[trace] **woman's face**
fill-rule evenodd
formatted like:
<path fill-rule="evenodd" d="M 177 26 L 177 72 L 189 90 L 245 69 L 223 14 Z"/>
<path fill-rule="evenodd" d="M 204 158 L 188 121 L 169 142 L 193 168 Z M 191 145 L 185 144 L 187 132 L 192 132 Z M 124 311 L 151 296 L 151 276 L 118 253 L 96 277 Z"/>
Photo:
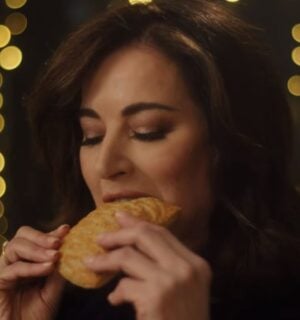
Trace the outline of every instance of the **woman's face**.
<path fill-rule="evenodd" d="M 153 196 L 182 207 L 182 214 L 178 220 L 176 232 L 189 246 L 197 246 L 203 242 L 207 235 L 207 224 L 212 205 L 211 170 L 211 153 L 208 141 L 206 121 L 192 99 L 176 65 L 156 49 L 141 45 L 131 45 L 117 51 L 106 58 L 85 83 L 83 88 L 80 120 L 83 136 L 82 146 L 80 150 L 80 162 L 83 176 L 97 207 L 105 202 L 144 196 Z"/>

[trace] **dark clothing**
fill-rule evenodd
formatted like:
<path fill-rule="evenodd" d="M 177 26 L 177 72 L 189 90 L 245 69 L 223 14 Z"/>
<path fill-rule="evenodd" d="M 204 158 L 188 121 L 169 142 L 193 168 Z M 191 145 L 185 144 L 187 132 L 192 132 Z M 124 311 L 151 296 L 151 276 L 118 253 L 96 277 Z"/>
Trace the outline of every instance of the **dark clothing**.
<path fill-rule="evenodd" d="M 119 306 L 111 306 L 107 299 L 108 294 L 113 291 L 119 280 L 118 277 L 106 285 L 99 289 L 91 290 L 83 289 L 70 285 L 67 286 L 60 305 L 57 316 L 55 320 L 121 320 L 135 320 L 135 313 L 131 304 L 126 304 Z"/>
<path fill-rule="evenodd" d="M 282 294 L 280 298 L 264 299 L 247 299 L 247 301 L 231 301 L 229 298 L 222 301 L 217 299 L 212 299 L 211 316 L 211 320 L 300 320 L 300 292 L 295 285 L 294 288 Z M 111 306 L 107 300 L 107 295 L 112 291 L 119 281 L 118 277 L 99 290 L 88 290 L 75 287 L 70 285 L 66 288 L 65 293 L 58 312 L 58 316 L 54 320 L 131 320 L 135 320 L 135 315 L 134 308 L 129 304 L 115 307 Z"/>

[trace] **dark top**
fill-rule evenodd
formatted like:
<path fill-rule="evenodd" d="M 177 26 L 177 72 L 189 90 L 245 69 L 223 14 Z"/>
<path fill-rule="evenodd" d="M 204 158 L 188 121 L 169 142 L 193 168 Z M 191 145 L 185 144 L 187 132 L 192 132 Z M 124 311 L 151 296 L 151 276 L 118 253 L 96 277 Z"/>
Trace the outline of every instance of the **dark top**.
<path fill-rule="evenodd" d="M 286 290 L 279 296 L 275 294 L 274 298 L 258 299 L 253 298 L 246 301 L 239 300 L 233 301 L 228 298 L 222 300 L 218 299 L 212 299 L 211 310 L 211 320 L 300 320 L 300 287 L 293 284 L 290 290 Z M 108 294 L 115 288 L 120 278 L 117 278 L 98 290 L 88 290 L 69 285 L 66 288 L 55 320 L 135 320 L 135 314 L 134 309 L 131 304 L 126 304 L 119 306 L 111 306 L 107 299 Z"/>

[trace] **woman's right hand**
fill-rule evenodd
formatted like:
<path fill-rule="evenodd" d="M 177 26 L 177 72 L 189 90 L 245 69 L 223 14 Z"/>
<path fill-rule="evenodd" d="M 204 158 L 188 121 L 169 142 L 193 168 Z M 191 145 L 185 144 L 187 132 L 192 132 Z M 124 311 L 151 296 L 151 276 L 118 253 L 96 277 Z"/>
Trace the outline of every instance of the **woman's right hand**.
<path fill-rule="evenodd" d="M 36 230 L 30 227 L 24 226 L 19 229 L 14 237 L 10 240 L 5 248 L 5 254 L 0 257 L 0 319 L 3 320 L 49 320 L 53 318 L 64 285 L 64 281 L 55 271 L 55 265 L 59 257 L 58 250 L 61 244 L 63 237 L 69 232 L 69 225 L 63 225 L 49 233 L 44 233 Z"/>

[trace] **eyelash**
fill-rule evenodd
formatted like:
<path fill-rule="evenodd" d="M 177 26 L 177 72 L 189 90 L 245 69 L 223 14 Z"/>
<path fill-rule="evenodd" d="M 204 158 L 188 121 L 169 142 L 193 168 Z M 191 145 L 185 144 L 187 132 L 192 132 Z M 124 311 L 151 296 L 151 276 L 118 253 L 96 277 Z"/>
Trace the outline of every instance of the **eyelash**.
<path fill-rule="evenodd" d="M 130 137 L 134 139 L 139 140 L 145 142 L 149 142 L 164 139 L 166 135 L 166 132 L 163 130 L 160 130 L 151 132 L 145 133 L 143 133 L 133 132 Z M 88 138 L 84 138 L 81 144 L 83 146 L 92 146 L 102 142 L 103 137 L 99 136 L 95 136 L 97 137 Z"/>

